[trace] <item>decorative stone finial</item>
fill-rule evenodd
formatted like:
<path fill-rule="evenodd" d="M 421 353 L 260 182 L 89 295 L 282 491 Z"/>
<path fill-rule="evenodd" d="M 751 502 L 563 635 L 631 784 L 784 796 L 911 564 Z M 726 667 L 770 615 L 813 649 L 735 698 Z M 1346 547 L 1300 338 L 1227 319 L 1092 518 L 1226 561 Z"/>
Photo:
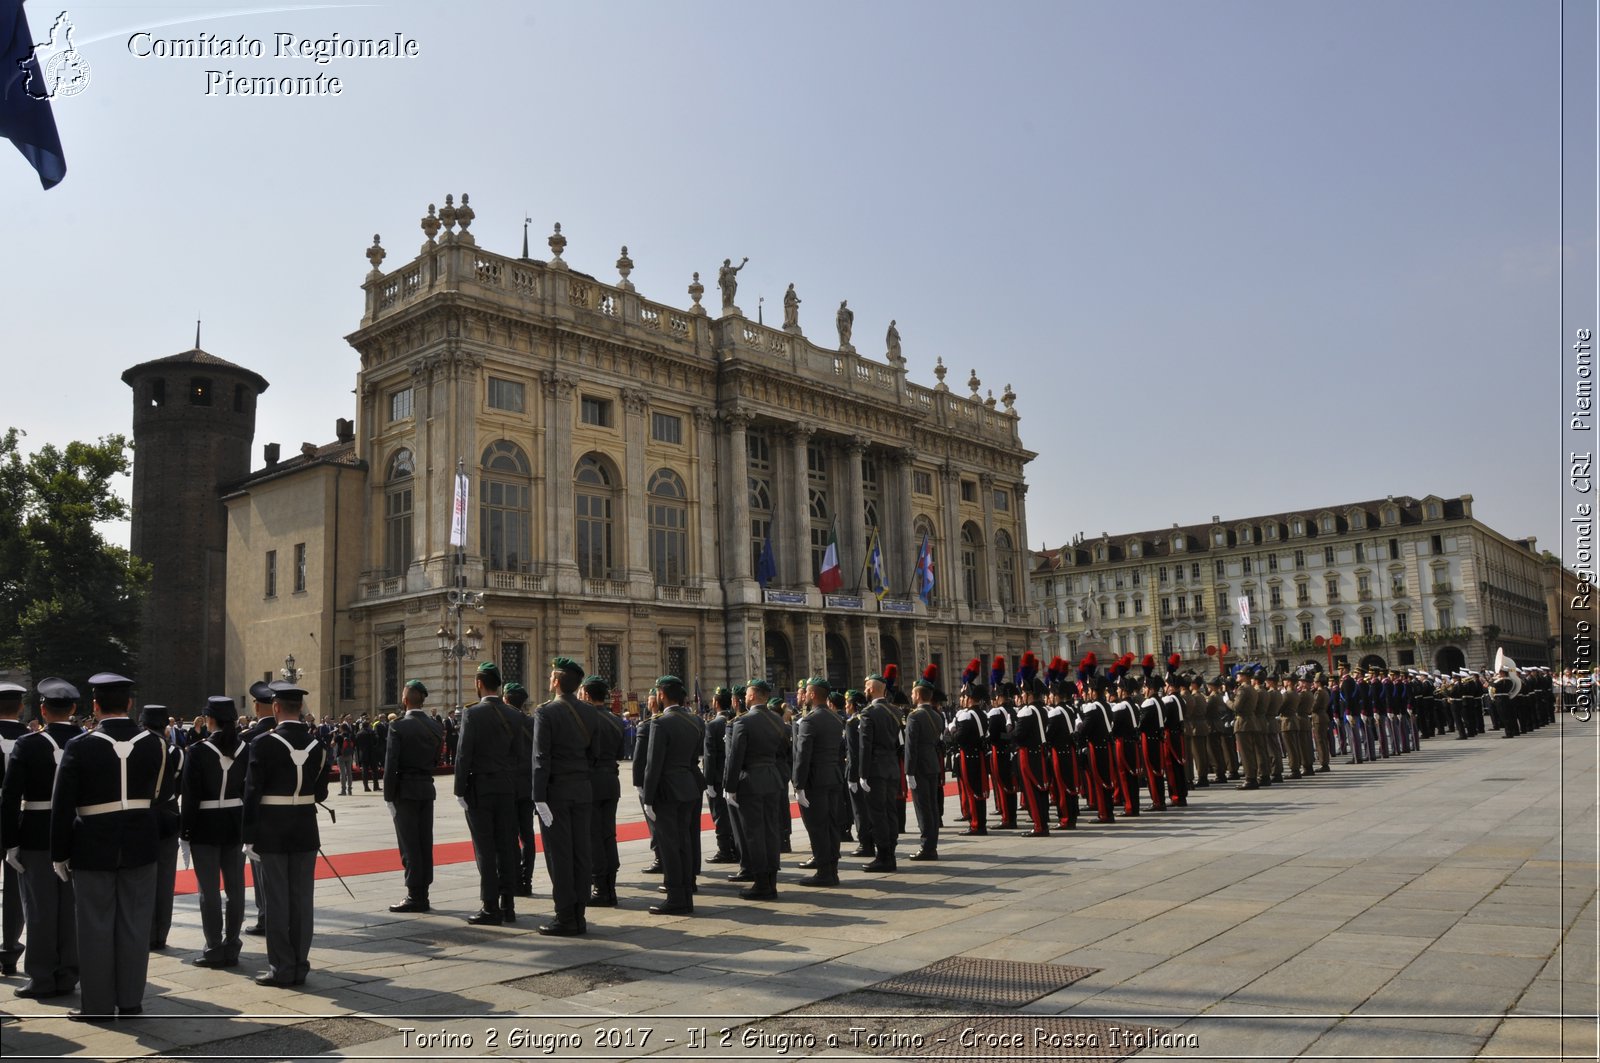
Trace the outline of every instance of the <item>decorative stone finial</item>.
<path fill-rule="evenodd" d="M 469 194 L 463 193 L 461 197 L 461 205 L 457 212 L 456 218 L 461 231 L 465 233 L 475 217 L 475 212 L 469 205 Z"/>
<path fill-rule="evenodd" d="M 381 238 L 379 234 L 374 234 L 372 246 L 367 249 L 366 254 L 373 272 L 378 272 L 386 256 L 386 252 L 381 245 Z"/>
<path fill-rule="evenodd" d="M 1014 412 L 1014 405 L 1017 397 L 1010 383 L 1006 383 L 1001 399 L 1008 413 L 1009 412 Z"/>
<path fill-rule="evenodd" d="M 427 215 L 420 220 L 420 227 L 425 234 L 429 246 L 436 244 L 436 237 L 441 225 L 440 219 L 436 216 L 435 204 L 429 203 Z"/>
<path fill-rule="evenodd" d="M 936 363 L 934 371 L 937 381 L 936 389 L 943 390 L 948 390 L 945 380 L 948 370 L 944 365 L 941 356 L 936 358 Z"/>
<path fill-rule="evenodd" d="M 621 277 L 619 287 L 628 291 L 634 291 L 635 287 L 629 278 L 634 265 L 633 260 L 629 257 L 627 246 L 622 244 L 620 258 L 616 261 L 616 266 Z"/>
<path fill-rule="evenodd" d="M 996 407 L 996 401 L 992 389 L 988 389 L 986 401 L 985 402 L 986 407 L 992 410 Z"/>
<path fill-rule="evenodd" d="M 974 368 L 970 373 L 968 385 L 973 397 L 975 398 L 979 397 L 980 381 L 976 374 Z"/>
<path fill-rule="evenodd" d="M 453 203 L 453 195 L 447 193 L 445 206 L 439 212 L 439 217 L 447 235 L 452 233 L 457 219 L 457 211 Z"/>
<path fill-rule="evenodd" d="M 567 244 L 567 239 L 562 235 L 560 222 L 555 222 L 553 234 L 548 238 L 548 244 L 552 252 L 552 257 L 550 264 L 553 268 L 564 269 L 569 268 L 560 255 Z"/>
<path fill-rule="evenodd" d="M 693 301 L 691 313 L 705 316 L 706 312 L 700 302 L 705 290 L 704 286 L 700 281 L 700 274 L 694 271 L 692 283 L 688 286 L 687 291 Z"/>

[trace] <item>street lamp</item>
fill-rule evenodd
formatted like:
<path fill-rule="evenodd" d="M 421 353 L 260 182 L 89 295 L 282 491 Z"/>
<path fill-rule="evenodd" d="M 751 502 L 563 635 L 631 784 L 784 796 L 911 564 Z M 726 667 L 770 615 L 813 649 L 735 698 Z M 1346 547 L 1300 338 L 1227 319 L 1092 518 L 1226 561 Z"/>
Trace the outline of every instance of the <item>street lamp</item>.
<path fill-rule="evenodd" d="M 298 683 L 304 671 L 296 667 L 296 658 L 290 654 L 285 657 L 283 667 L 280 672 L 284 681 L 293 684 Z"/>
<path fill-rule="evenodd" d="M 460 708 L 462 685 L 462 662 L 467 656 L 480 654 L 485 636 L 475 627 L 469 627 L 463 632 L 461 611 L 469 608 L 484 611 L 483 596 L 480 592 L 452 589 L 446 594 L 446 607 L 454 619 L 453 625 L 441 624 L 436 633 L 436 640 L 446 667 L 454 661 L 454 685 L 451 702 Z"/>

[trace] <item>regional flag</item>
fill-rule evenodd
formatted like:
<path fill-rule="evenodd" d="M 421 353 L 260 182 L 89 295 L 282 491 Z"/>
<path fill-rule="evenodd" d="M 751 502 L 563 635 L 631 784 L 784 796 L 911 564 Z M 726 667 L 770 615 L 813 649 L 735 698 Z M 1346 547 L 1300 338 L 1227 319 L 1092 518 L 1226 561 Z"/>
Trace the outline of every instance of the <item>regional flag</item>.
<path fill-rule="evenodd" d="M 918 554 L 916 568 L 916 590 L 924 604 L 929 604 L 935 584 L 934 560 L 930 537 L 925 534 Z"/>
<path fill-rule="evenodd" d="M 888 591 L 883 572 L 883 563 L 880 543 L 876 529 L 873 529 L 868 557 L 868 585 L 880 602 Z"/>
<path fill-rule="evenodd" d="M 0 0 L 0 136 L 11 140 L 38 174 L 44 189 L 50 189 L 63 179 L 66 171 L 64 155 L 45 86 L 44 75 L 34 54 L 35 46 L 20 0 Z"/>
<path fill-rule="evenodd" d="M 458 472 L 455 479 L 452 521 L 449 545 L 460 547 L 465 546 L 469 487 L 469 480 L 465 472 Z"/>
<path fill-rule="evenodd" d="M 771 582 L 777 578 L 777 569 L 772 542 L 770 525 L 769 525 L 757 566 L 756 573 L 756 578 L 759 584 L 763 589 Z"/>
<path fill-rule="evenodd" d="M 822 562 L 817 584 L 824 594 L 837 592 L 841 587 L 843 582 L 836 531 L 835 527 L 830 527 L 828 544 Z"/>

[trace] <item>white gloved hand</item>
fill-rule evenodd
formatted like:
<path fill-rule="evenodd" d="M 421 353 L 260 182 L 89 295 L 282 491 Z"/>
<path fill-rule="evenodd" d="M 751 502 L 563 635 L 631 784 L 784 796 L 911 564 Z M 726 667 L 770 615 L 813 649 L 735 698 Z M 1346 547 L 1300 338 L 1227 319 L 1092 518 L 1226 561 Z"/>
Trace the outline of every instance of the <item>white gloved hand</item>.
<path fill-rule="evenodd" d="M 464 797 L 458 796 L 456 799 L 459 806 L 463 812 L 467 812 L 471 810 L 468 802 Z"/>
<path fill-rule="evenodd" d="M 14 846 L 6 849 L 4 861 L 20 873 L 24 870 L 19 854 L 19 847 Z"/>
<path fill-rule="evenodd" d="M 915 776 L 907 775 L 907 785 L 910 791 L 914 792 L 917 787 L 917 781 Z"/>
<path fill-rule="evenodd" d="M 245 844 L 242 848 L 243 855 L 251 862 L 258 862 L 258 857 L 253 844 Z"/>
<path fill-rule="evenodd" d="M 549 827 L 553 822 L 553 813 L 549 805 L 544 802 L 536 802 L 535 807 L 537 813 L 544 826 Z"/>
<path fill-rule="evenodd" d="M 656 822 L 656 814 L 652 805 L 646 805 L 642 808 L 647 819 L 652 822 Z"/>
<path fill-rule="evenodd" d="M 186 870 L 192 867 L 192 853 L 189 840 L 180 840 L 180 848 L 183 860 L 183 866 Z"/>
<path fill-rule="evenodd" d="M 705 793 L 708 800 L 716 799 L 717 794 L 714 786 L 708 785 L 705 790 Z"/>
<path fill-rule="evenodd" d="M 644 790 L 642 786 L 636 786 L 635 791 L 641 807 L 645 804 Z"/>
<path fill-rule="evenodd" d="M 392 820 L 397 819 L 397 806 L 394 802 L 386 801 L 385 803 L 388 813 Z"/>
<path fill-rule="evenodd" d="M 70 861 L 65 860 L 52 862 L 52 868 L 59 879 L 63 882 L 68 882 L 71 876 L 70 869 Z"/>
<path fill-rule="evenodd" d="M 858 792 L 859 788 L 859 784 L 855 781 L 849 781 L 847 785 L 849 792 L 854 793 Z"/>
<path fill-rule="evenodd" d="M 805 791 L 797 788 L 795 791 L 797 801 L 800 807 L 808 809 L 810 804 Z"/>
<path fill-rule="evenodd" d="M 739 809 L 739 803 L 735 792 L 729 791 L 725 796 L 725 800 L 729 806 L 735 809 Z"/>
<path fill-rule="evenodd" d="M 862 778 L 860 781 L 860 787 L 862 792 L 870 792 L 870 785 L 866 778 Z"/>

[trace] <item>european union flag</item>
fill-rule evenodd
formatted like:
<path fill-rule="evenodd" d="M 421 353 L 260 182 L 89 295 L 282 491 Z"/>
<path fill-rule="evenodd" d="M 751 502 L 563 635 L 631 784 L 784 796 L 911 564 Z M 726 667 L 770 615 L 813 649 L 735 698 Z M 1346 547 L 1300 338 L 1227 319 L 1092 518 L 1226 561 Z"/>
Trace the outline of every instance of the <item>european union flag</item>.
<path fill-rule="evenodd" d="M 772 543 L 770 526 L 769 526 L 756 570 L 756 577 L 760 586 L 764 588 L 772 581 L 777 578 L 777 570 Z"/>
<path fill-rule="evenodd" d="M 12 141 L 38 174 L 44 188 L 48 189 L 62 181 L 66 171 L 64 156 L 49 100 L 36 98 L 28 92 L 28 85 L 38 86 L 36 92 L 43 94 L 44 76 L 34 55 L 35 46 L 20 0 L 0 0 L 0 135 Z"/>

